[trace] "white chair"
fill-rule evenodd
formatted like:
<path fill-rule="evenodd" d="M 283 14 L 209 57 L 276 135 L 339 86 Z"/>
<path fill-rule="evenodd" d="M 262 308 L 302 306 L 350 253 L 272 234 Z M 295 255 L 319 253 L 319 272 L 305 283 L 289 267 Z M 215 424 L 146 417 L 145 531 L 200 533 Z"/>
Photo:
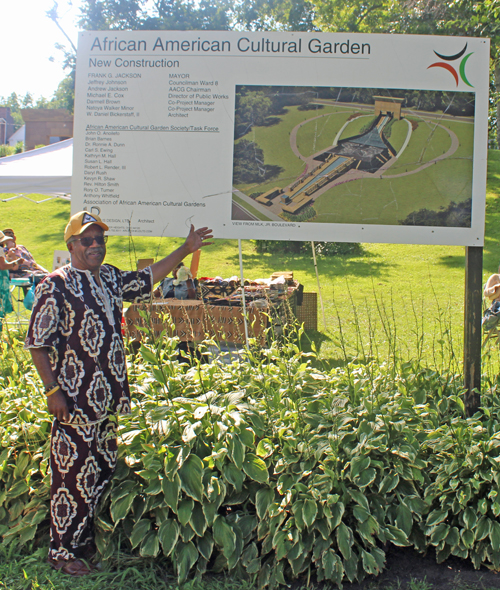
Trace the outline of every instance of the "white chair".
<path fill-rule="evenodd" d="M 68 250 L 54 250 L 53 265 L 52 271 L 62 267 L 70 263 L 70 254 Z"/>

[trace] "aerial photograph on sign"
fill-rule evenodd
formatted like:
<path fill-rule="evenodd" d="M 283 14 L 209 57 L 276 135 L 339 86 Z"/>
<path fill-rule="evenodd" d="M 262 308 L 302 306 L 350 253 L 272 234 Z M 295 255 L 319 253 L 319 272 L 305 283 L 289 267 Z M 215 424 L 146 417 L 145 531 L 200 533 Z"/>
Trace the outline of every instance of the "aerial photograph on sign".
<path fill-rule="evenodd" d="M 236 87 L 233 167 L 232 220 L 427 226 L 470 228 L 471 220 L 475 95 L 471 92 L 454 92 L 377 88 L 240 86 Z"/>

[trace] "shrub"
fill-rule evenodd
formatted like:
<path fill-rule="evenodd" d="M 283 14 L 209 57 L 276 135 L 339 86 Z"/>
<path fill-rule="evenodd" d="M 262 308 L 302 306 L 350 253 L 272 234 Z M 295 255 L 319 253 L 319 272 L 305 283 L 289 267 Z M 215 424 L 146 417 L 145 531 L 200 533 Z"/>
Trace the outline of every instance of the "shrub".
<path fill-rule="evenodd" d="M 312 220 L 317 215 L 316 211 L 312 205 L 306 207 L 299 212 L 295 214 L 289 213 L 285 211 L 282 211 L 281 215 L 285 220 L 293 222 L 303 222 Z"/>
<path fill-rule="evenodd" d="M 0 147 L 0 157 L 3 157 L 13 155 L 15 152 L 15 147 L 5 144 L 1 144 Z"/>
<path fill-rule="evenodd" d="M 269 240 L 258 240 L 255 242 L 257 253 L 270 252 L 275 252 L 299 254 L 311 254 L 311 246 L 310 242 L 287 241 Z M 344 255 L 359 256 L 365 254 L 362 245 L 358 243 L 338 242 L 314 242 L 317 256 L 327 256 Z"/>
<path fill-rule="evenodd" d="M 425 208 L 411 213 L 403 220 L 399 220 L 399 224 L 404 225 L 427 226 L 456 227 L 471 227 L 471 212 L 472 200 L 468 199 L 459 203 L 452 202 L 446 207 L 441 207 L 439 211 L 430 210 Z"/>
<path fill-rule="evenodd" d="M 495 388 L 483 397 L 483 409 L 471 418 L 464 417 L 460 376 L 437 373 L 414 363 L 385 364 L 352 362 L 330 371 L 314 368 L 315 353 L 304 354 L 292 340 L 272 344 L 267 348 L 242 352 L 226 364 L 217 359 L 204 363 L 178 363 L 175 340 L 167 338 L 155 343 L 145 339 L 137 356 L 128 357 L 133 396 L 132 415 L 120 420 L 119 434 L 121 442 L 117 472 L 103 498 L 97 517 L 97 547 L 105 559 L 124 551 L 146 558 L 167 560 L 181 582 L 209 571 L 255 576 L 260 586 L 274 587 L 305 575 L 341 584 L 343 580 L 357 581 L 384 569 L 386 545 L 413 546 L 422 552 L 434 545 L 441 560 L 449 554 L 472 559 L 475 566 L 499 567 L 500 399 Z M 44 402 L 32 373 L 25 371 L 1 382 L 2 434 L 3 451 L 0 457 L 0 526 L 5 542 L 27 542 L 46 528 L 48 494 L 46 456 L 50 422 L 42 407 Z M 26 402 L 26 387 L 33 393 Z"/>

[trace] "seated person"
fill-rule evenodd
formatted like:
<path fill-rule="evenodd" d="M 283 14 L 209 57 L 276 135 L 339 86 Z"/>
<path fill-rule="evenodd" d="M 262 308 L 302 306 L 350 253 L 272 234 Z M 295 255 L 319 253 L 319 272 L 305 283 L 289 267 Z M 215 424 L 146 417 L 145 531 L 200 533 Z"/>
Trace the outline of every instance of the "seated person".
<path fill-rule="evenodd" d="M 192 275 L 189 269 L 181 263 L 172 271 L 173 277 L 167 277 L 161 282 L 158 288 L 154 291 L 154 295 L 159 298 L 174 298 L 183 300 L 192 299 L 197 299 L 196 292 L 196 280 L 193 280 Z"/>
<path fill-rule="evenodd" d="M 13 310 L 10 292 L 9 276 L 9 272 L 18 268 L 18 260 L 8 261 L 5 260 L 3 250 L 3 244 L 6 238 L 1 231 L 0 233 L 0 332 L 2 331 L 3 319 L 7 313 L 13 312 Z"/>
<path fill-rule="evenodd" d="M 500 267 L 498 273 L 491 275 L 488 280 L 484 288 L 484 293 L 483 291 L 484 298 L 490 300 L 491 304 L 496 301 L 500 301 Z"/>
<path fill-rule="evenodd" d="M 28 277 L 34 274 L 48 274 L 48 271 L 37 263 L 32 255 L 25 246 L 16 244 L 16 236 L 11 228 L 4 230 L 4 238 L 2 246 L 3 246 L 6 260 L 11 261 L 21 258 L 22 260 L 21 264 L 19 264 L 18 270 L 9 272 L 11 277 Z"/>

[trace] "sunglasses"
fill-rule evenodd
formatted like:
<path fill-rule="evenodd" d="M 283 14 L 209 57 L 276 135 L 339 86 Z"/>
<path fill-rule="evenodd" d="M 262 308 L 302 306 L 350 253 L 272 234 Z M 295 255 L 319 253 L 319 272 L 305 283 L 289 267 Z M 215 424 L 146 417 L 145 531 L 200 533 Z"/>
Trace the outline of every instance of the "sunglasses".
<path fill-rule="evenodd" d="M 87 237 L 79 238 L 72 240 L 72 242 L 76 241 L 80 241 L 83 247 L 87 248 L 91 246 L 95 240 L 98 245 L 102 246 L 102 245 L 106 244 L 107 240 L 108 240 L 108 236 L 104 235 L 97 235 L 99 236 L 91 237 Z"/>

